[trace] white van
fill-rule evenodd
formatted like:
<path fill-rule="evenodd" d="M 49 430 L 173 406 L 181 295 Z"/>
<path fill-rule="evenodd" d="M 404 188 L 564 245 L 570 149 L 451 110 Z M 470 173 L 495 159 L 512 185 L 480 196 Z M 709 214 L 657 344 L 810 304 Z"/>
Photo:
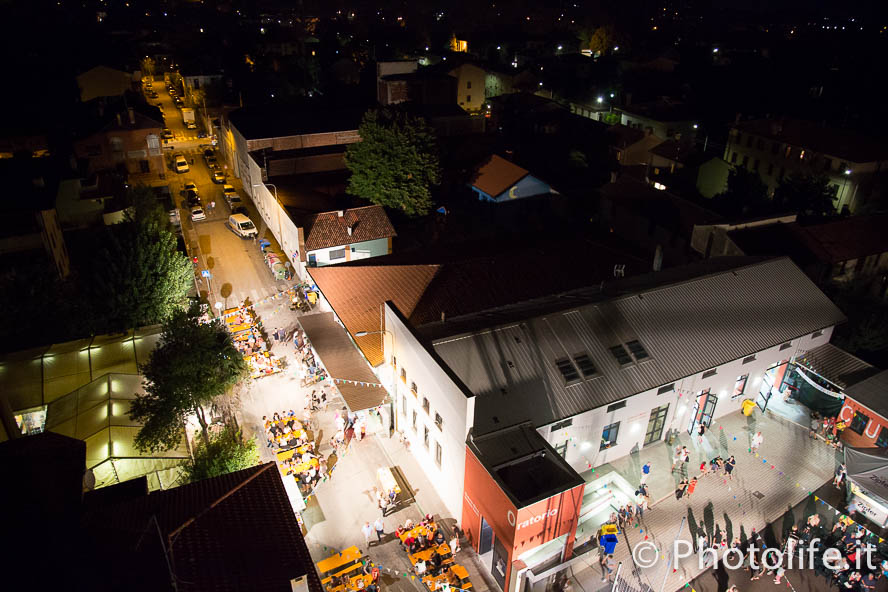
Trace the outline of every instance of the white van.
<path fill-rule="evenodd" d="M 177 173 L 182 173 L 189 172 L 190 169 L 187 161 L 184 155 L 178 153 L 175 157 L 175 169 Z"/>
<path fill-rule="evenodd" d="M 250 238 L 258 235 L 258 231 L 255 226 L 249 218 L 242 214 L 234 214 L 229 217 L 228 224 L 231 229 L 239 236 L 243 238 Z"/>

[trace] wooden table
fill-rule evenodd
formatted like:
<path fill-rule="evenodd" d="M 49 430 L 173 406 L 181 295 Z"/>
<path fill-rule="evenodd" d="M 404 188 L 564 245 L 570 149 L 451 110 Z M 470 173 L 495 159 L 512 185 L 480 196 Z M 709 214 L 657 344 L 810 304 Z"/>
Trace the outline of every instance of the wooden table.
<path fill-rule="evenodd" d="M 431 547 L 425 550 L 412 554 L 408 554 L 408 558 L 414 566 L 419 559 L 428 562 L 432 555 L 437 550 L 443 561 L 451 556 L 451 551 L 447 543 Z"/>
<path fill-rule="evenodd" d="M 400 539 L 403 543 L 410 535 L 417 539 L 421 536 L 426 537 L 426 538 L 436 530 L 437 530 L 435 523 L 431 523 L 428 527 L 420 525 L 415 526 L 414 528 L 401 534 Z"/>
<path fill-rule="evenodd" d="M 328 575 L 341 567 L 355 562 L 361 558 L 362 554 L 357 546 L 352 546 L 316 563 L 317 568 L 322 577 Z"/>
<path fill-rule="evenodd" d="M 309 446 L 310 445 L 306 444 L 292 449 L 278 452 L 276 455 L 278 460 L 282 462 L 288 460 L 293 457 L 295 453 L 302 454 L 309 450 Z"/>
<path fill-rule="evenodd" d="M 455 564 L 450 567 L 451 572 L 460 579 L 460 587 L 465 588 L 471 587 L 469 580 L 469 575 L 466 569 L 462 565 Z"/>

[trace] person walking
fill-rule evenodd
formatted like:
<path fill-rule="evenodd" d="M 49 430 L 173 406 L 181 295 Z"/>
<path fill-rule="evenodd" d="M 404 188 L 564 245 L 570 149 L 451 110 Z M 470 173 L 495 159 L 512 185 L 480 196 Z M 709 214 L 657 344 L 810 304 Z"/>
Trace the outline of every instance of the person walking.
<path fill-rule="evenodd" d="M 751 441 L 751 445 L 750 450 L 751 453 L 757 453 L 757 452 L 763 441 L 763 436 L 761 431 L 758 431 L 753 437 Z"/>
<path fill-rule="evenodd" d="M 612 554 L 603 555 L 602 553 L 600 560 L 600 564 L 602 572 L 602 582 L 613 582 L 614 572 L 616 568 L 616 562 Z"/>
<path fill-rule="evenodd" d="M 675 496 L 677 500 L 682 498 L 689 484 L 688 479 L 684 478 L 679 482 L 675 492 Z"/>
<path fill-rule="evenodd" d="M 640 481 L 640 484 L 644 484 L 650 475 L 650 473 L 652 466 L 652 462 L 647 462 L 642 468 L 642 473 Z"/>
<path fill-rule="evenodd" d="M 841 489 L 846 473 L 846 469 L 844 464 L 840 464 L 836 469 L 833 482 L 834 486 L 838 489 Z"/>
<path fill-rule="evenodd" d="M 693 477 L 688 484 L 687 487 L 686 497 L 689 499 L 694 492 L 698 482 L 697 478 Z"/>
<path fill-rule="evenodd" d="M 374 523 L 374 527 L 377 537 L 378 542 L 381 542 L 382 537 L 384 534 L 384 524 L 382 518 L 377 518 Z"/>
<path fill-rule="evenodd" d="M 362 528 L 362 533 L 365 539 L 365 542 L 369 550 L 372 533 L 373 535 L 373 528 L 368 520 Z"/>
<path fill-rule="evenodd" d="M 733 455 L 731 455 L 724 465 L 725 473 L 730 480 L 733 480 L 732 473 L 736 465 L 736 461 Z"/>
<path fill-rule="evenodd" d="M 701 423 L 700 424 L 698 428 L 698 444 L 702 446 L 707 428 L 705 424 Z"/>
<path fill-rule="evenodd" d="M 709 463 L 705 460 L 701 462 L 700 469 L 700 476 L 702 477 L 708 474 L 709 472 Z"/>
<path fill-rule="evenodd" d="M 671 471 L 674 472 L 677 466 L 681 463 L 682 457 L 682 447 L 678 446 L 675 450 Z"/>

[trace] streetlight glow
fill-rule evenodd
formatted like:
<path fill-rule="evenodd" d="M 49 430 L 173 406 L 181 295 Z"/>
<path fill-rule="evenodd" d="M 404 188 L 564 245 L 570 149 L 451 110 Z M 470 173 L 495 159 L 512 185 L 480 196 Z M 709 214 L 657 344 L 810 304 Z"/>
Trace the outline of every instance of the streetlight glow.
<path fill-rule="evenodd" d="M 598 96 L 600 97 L 597 97 L 597 103 L 602 103 L 604 99 L 602 96 Z"/>
<path fill-rule="evenodd" d="M 846 169 L 844 172 L 844 173 L 846 176 L 851 174 L 852 173 L 851 169 Z"/>

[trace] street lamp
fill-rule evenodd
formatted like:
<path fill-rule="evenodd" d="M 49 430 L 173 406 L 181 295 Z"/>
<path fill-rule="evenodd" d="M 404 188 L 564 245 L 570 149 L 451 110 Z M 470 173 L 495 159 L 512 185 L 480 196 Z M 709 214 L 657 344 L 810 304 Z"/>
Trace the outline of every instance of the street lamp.
<path fill-rule="evenodd" d="M 844 176 L 842 194 L 843 199 L 845 199 L 847 204 L 847 183 L 848 179 L 852 173 L 852 171 L 849 167 L 844 170 Z"/>
<path fill-rule="evenodd" d="M 392 344 L 392 387 L 393 393 L 390 393 L 391 401 L 389 402 L 390 408 L 390 428 L 397 432 L 397 426 L 395 423 L 397 420 L 397 415 L 395 405 L 397 386 L 396 368 L 394 363 L 395 345 L 395 338 L 394 333 L 385 329 L 376 331 L 360 331 L 353 333 L 354 337 L 363 337 L 376 334 L 382 334 L 386 333 L 391 336 Z M 384 350 L 384 341 L 383 348 Z"/>

